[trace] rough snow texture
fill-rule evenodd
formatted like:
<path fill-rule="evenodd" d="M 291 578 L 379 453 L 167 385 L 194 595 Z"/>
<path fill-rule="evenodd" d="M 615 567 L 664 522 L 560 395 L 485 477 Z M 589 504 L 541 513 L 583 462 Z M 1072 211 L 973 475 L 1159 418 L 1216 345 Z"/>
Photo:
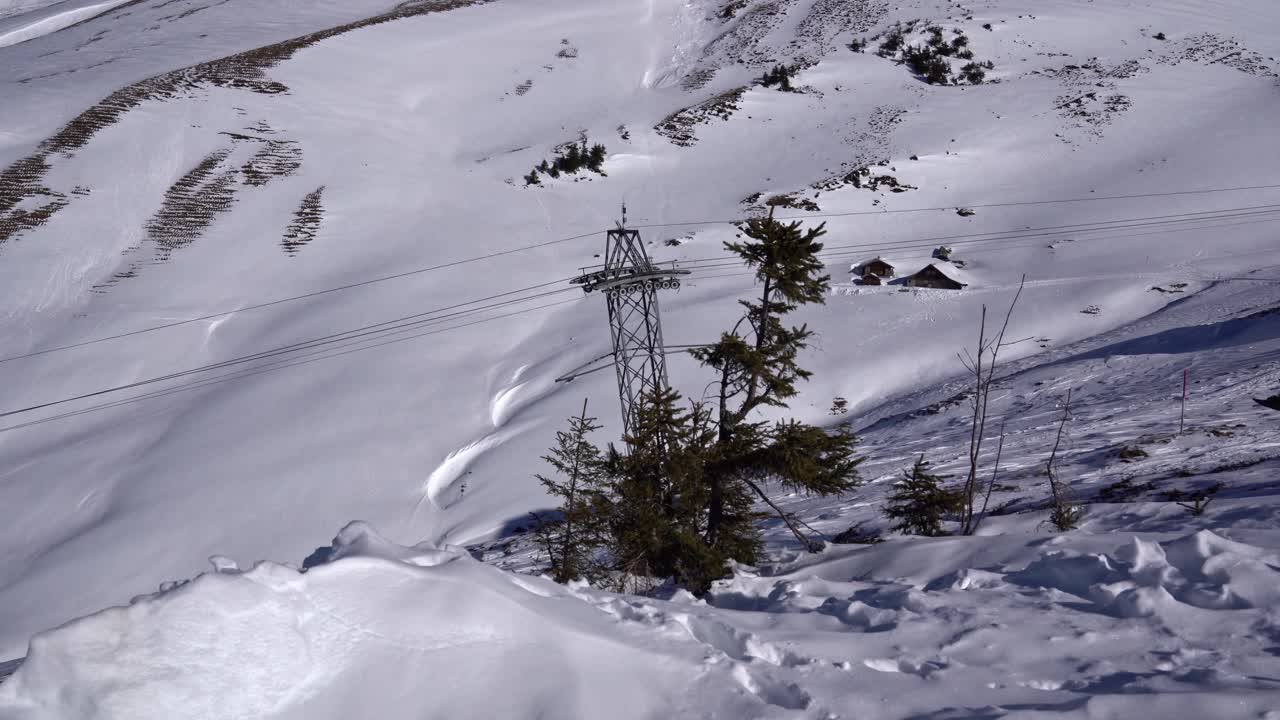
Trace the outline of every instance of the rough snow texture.
<path fill-rule="evenodd" d="M 737 717 L 763 706 L 739 692 L 728 668 L 703 662 L 696 643 L 654 643 L 587 606 L 550 581 L 507 574 L 479 563 L 459 549 L 395 547 L 357 523 L 342 531 L 332 545 L 334 562 L 313 567 L 306 573 L 265 562 L 246 572 L 224 571 L 198 577 L 191 583 L 79 621 L 34 639 L 28 661 L 0 690 L 0 712 L 6 718 L 192 718 L 430 718 L 489 717 L 635 718 L 688 716 L 693 701 Z"/>
<path fill-rule="evenodd" d="M 876 634 L 875 653 L 849 658 L 848 628 L 910 627 L 885 600 L 858 599 L 844 617 L 688 609 L 707 622 L 685 632 L 746 649 L 745 631 L 801 656 L 845 661 L 872 680 L 862 686 L 818 663 L 745 663 L 736 686 L 773 707 L 880 717 L 1131 716 L 1129 684 L 1150 688 L 1142 712 L 1187 717 L 1257 717 L 1271 661 L 1267 595 L 1252 585 L 1274 548 L 1277 422 L 1249 398 L 1277 391 L 1276 189 L 1164 196 L 1164 192 L 1274 184 L 1280 8 L 1267 0 L 1161 3 L 999 0 L 980 6 L 779 0 L 738 2 L 663 0 L 393 3 L 134 0 L 82 18 L 95 3 L 0 3 L 0 68 L 0 359 L 604 229 L 625 197 L 634 224 L 695 223 L 643 230 L 656 258 L 682 260 L 694 275 L 662 304 L 668 343 L 705 343 L 734 320 L 751 275 L 722 260 L 732 225 L 766 198 L 791 195 L 790 215 L 865 213 L 827 219 L 832 297 L 800 318 L 820 335 L 801 363 L 817 373 L 793 405 L 799 417 L 861 427 L 870 487 L 846 500 L 776 499 L 828 536 L 857 523 L 883 529 L 878 506 L 889 483 L 922 452 L 950 477 L 962 473 L 968 437 L 960 348 L 973 345 L 981 306 L 1002 312 L 1024 273 L 1028 283 L 1010 329 L 1009 372 L 992 405 L 1009 430 L 991 512 L 977 541 L 902 540 L 848 555 L 885 563 L 950 542 L 982 548 L 998 535 L 1019 548 L 1046 541 L 1043 467 L 1068 388 L 1074 397 L 1059 474 L 1087 514 L 1050 565 L 1079 568 L 1083 578 L 1031 610 L 1022 574 L 1040 555 L 1006 563 L 964 562 L 947 554 L 910 592 L 955 572 L 973 586 L 1001 582 L 972 612 L 1028 617 L 1063 632 L 1133 633 L 1133 643 L 1025 643 L 992 658 L 991 681 L 1035 665 L 1017 649 L 1040 652 L 1046 667 L 1011 699 L 943 663 L 946 610 L 917 639 L 901 630 Z M 430 337 L 375 347 L 414 334 L 380 335 L 283 357 L 307 363 L 0 434 L 0 659 L 24 656 L 31 635 L 193 574 L 215 553 L 233 562 L 302 557 L 351 517 L 367 518 L 395 544 L 476 545 L 484 558 L 514 569 L 535 566 L 517 528 L 548 503 L 533 475 L 555 429 L 589 397 L 610 439 L 620 427 L 607 371 L 557 385 L 554 378 L 609 349 L 599 297 L 502 319 L 497 316 L 569 294 L 420 326 Z M 0 412 L 146 379 L 563 278 L 595 260 L 604 239 L 596 236 L 93 345 L 0 363 Z M 966 32 L 977 59 L 996 63 L 984 86 L 930 87 L 893 62 L 844 45 L 915 17 Z M 909 275 L 944 243 L 970 286 L 958 293 L 849 283 L 848 266 L 883 253 Z M 585 137 L 607 145 L 606 171 L 524 187 L 520 178 L 563 143 Z M 1259 549 L 1238 580 L 1206 557 L 1198 567 L 1167 542 L 1201 529 Z M 1192 517 L 1160 493 L 1198 490 L 1219 479 L 1228 484 L 1202 517 Z M 802 63 L 793 94 L 757 86 L 753 80 L 776 61 Z M 673 383 L 698 398 L 709 380 L 685 357 L 671 358 Z M 1154 659 L 1133 649 L 1171 636 L 1196 658 Z M 89 400 L 2 419 L 0 430 L 92 405 Z M 896 570 L 867 567 L 836 581 L 899 582 Z M 845 182 L 864 167 L 913 190 Z M 1183 371 L 1190 369 L 1186 433 L 1176 434 Z M 1151 629 L 1175 612 L 1191 618 L 1172 635 Z M 815 606 L 868 589 L 806 595 Z M 1225 634 L 1247 616 L 1251 635 L 1237 643 Z M 768 527 L 772 549 L 788 554 L 786 534 Z M 200 583 L 254 583 L 243 575 L 216 575 Z M 834 396 L 848 400 L 848 416 L 826 414 Z M 1084 202 L 991 206 L 1068 198 Z"/>
<path fill-rule="evenodd" d="M 892 541 L 869 549 L 834 549 L 764 577 L 744 569 L 701 602 L 681 592 L 667 601 L 618 595 L 502 572 L 453 547 L 396 547 L 361 522 L 345 528 L 306 573 L 265 562 L 244 573 L 230 567 L 33 638 L 28 660 L 0 690 L 0 713 L 15 720 L 67 718 L 300 718 L 601 717 L 636 718 L 695 717 L 1033 717 L 1036 710 L 1064 717 L 1132 717 L 1156 704 L 1164 717 L 1260 718 L 1275 703 L 1279 553 L 1203 531 L 1162 541 L 1112 535 L 1083 541 L 1088 548 L 1123 543 L 1107 551 L 1060 549 L 1062 543 L 1011 537 Z"/>

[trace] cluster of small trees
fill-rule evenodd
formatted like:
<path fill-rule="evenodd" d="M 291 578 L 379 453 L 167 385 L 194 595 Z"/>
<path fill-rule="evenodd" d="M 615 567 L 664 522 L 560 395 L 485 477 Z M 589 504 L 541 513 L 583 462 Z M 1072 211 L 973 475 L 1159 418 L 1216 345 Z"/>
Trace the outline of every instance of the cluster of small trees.
<path fill-rule="evenodd" d="M 606 147 L 599 143 L 589 146 L 585 139 L 580 143 L 571 143 L 551 161 L 544 160 L 523 178 L 527 185 L 540 185 L 539 172 L 556 179 L 562 174 L 573 174 L 585 168 L 603 175 L 602 165 L 606 156 Z"/>
<path fill-rule="evenodd" d="M 974 56 L 968 36 L 957 30 L 949 43 L 941 26 L 931 26 L 925 29 L 929 34 L 922 45 L 907 44 L 907 34 L 914 31 L 914 25 L 903 26 L 899 25 L 889 31 L 877 50 L 878 56 L 898 59 L 929 84 L 980 84 L 985 81 L 986 71 L 994 68 L 994 64 L 989 61 L 980 63 L 973 60 Z M 958 74 L 953 74 L 950 58 L 969 61 L 962 66 Z M 865 47 L 865 43 L 856 41 L 849 47 L 859 52 Z"/>
<path fill-rule="evenodd" d="M 795 90 L 791 84 L 791 80 L 799 70 L 798 66 L 790 66 L 778 64 L 762 76 L 759 81 L 762 86 L 767 87 L 777 86 L 779 90 L 790 92 Z"/>
<path fill-rule="evenodd" d="M 713 374 L 711 400 L 686 401 L 674 390 L 643 398 L 632 417 L 624 451 L 612 444 L 601 450 L 588 437 L 599 427 L 585 409 L 557 437 L 557 444 L 546 458 L 556 473 L 540 478 L 550 494 L 560 499 L 559 516 L 537 518 L 538 538 L 557 581 L 581 578 L 628 591 L 668 578 L 696 593 L 704 593 L 715 579 L 727 576 L 730 562 L 754 563 L 762 546 L 757 499 L 770 508 L 807 549 L 815 546 L 796 520 L 775 504 L 766 491 L 771 482 L 796 492 L 837 496 L 860 483 L 854 437 L 846 428 L 833 432 L 794 420 L 764 421 L 758 415 L 765 408 L 784 408 L 810 373 L 796 364 L 813 333 L 807 327 L 788 325 L 785 318 L 802 305 L 824 303 L 830 282 L 819 259 L 823 226 L 802 230 L 799 222 L 783 223 L 769 217 L 749 220 L 742 230 L 743 241 L 725 244 L 754 271 L 760 290 L 754 301 L 743 301 L 744 315 L 718 341 L 692 353 Z"/>

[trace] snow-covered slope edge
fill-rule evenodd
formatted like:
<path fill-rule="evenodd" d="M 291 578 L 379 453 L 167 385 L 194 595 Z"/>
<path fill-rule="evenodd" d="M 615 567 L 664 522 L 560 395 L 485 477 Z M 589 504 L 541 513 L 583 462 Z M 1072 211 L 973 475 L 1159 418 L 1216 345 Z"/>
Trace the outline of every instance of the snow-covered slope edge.
<path fill-rule="evenodd" d="M 960 372 L 953 352 L 970 339 L 980 305 L 1002 306 L 1024 272 L 1030 279 L 1017 332 L 1063 343 L 1118 327 L 1169 302 L 1151 289 L 1239 274 L 1277 251 L 1264 210 L 1238 210 L 1276 202 L 1275 190 L 1161 196 L 1165 192 L 1270 184 L 1277 136 L 1257 129 L 1274 111 L 1275 4 L 1256 0 L 1142 6 L 1062 0 L 1028 12 L 1019 0 L 1002 1 L 974 14 L 941 1 L 891 9 L 884 2 L 754 1 L 726 20 L 720 2 L 523 0 L 406 18 L 328 37 L 273 64 L 251 50 L 238 69 L 217 61 L 194 69 L 175 95 L 144 99 L 73 151 L 42 154 L 44 194 L 21 198 L 13 218 L 65 202 L 45 223 L 12 236 L 0 254 L 0 344 L 6 357 L 608 228 L 623 197 L 640 224 L 738 218 L 774 193 L 797 193 L 795 215 L 814 202 L 826 213 L 873 213 L 830 219 L 831 271 L 839 282 L 860 255 L 887 252 L 905 274 L 929 262 L 930 238 L 1237 208 L 1230 218 L 959 245 L 970 287 L 958 293 L 840 285 L 825 307 L 802 318 L 822 335 L 804 364 L 817 372 L 793 410 L 820 421 L 835 394 L 860 411 Z M 558 386 L 554 377 L 607 349 L 602 306 L 593 298 L 503 321 L 20 430 L 0 436 L 0 658 L 22 655 L 31 634 L 190 574 L 214 551 L 243 560 L 299 557 L 350 517 L 366 518 L 395 541 L 469 543 L 493 537 L 547 502 L 533 475 L 555 427 L 587 397 L 608 426 L 617 416 L 608 372 Z M 135 81 L 386 10 L 380 2 L 145 1 L 105 18 L 0 50 L 0 152 L 7 168 L 88 106 Z M 601 251 L 599 235 L 403 280 L 0 365 L 0 409 L 25 407 L 566 277 Z M 928 86 L 894 62 L 843 44 L 917 16 L 960 28 L 996 67 L 986 86 Z M 703 342 L 727 326 L 751 280 L 738 268 L 700 271 L 680 293 L 662 298 L 669 342 Z M 608 145 L 605 172 L 522 188 L 519 178 L 581 132 Z M 725 223 L 644 231 L 661 259 L 715 258 L 733 230 Z M 848 172 L 871 163 L 917 189 L 895 194 L 842 182 Z M 868 438 L 868 473 L 896 476 L 905 444 Z M 804 61 L 794 94 L 749 84 L 777 61 Z M 289 229 L 315 197 L 324 210 L 307 243 Z M 708 379 L 677 358 L 671 377 L 695 398 Z M 1141 199 L 988 207 L 978 204 L 1139 194 Z M 305 27 L 274 22 L 287 9 L 306 9 Z M 715 114 L 707 100 L 738 97 L 737 110 Z M 864 247 L 877 240 L 915 247 L 894 252 Z"/>
<path fill-rule="evenodd" d="M 11 17 L 0 17 L 0 47 L 5 47 L 40 37 L 95 17 L 125 3 L 130 0 L 74 0 L 70 2 L 61 2 L 54 5 Z"/>
<path fill-rule="evenodd" d="M 0 690 L 0 715 L 10 720 L 52 720 L 66 718 L 324 720 L 347 718 L 553 717 L 558 718 L 783 717 L 887 719 L 937 717 L 1035 717 L 1038 710 L 1066 718 L 1129 717 L 1152 710 L 1167 718 L 1268 719 L 1280 682 L 1274 675 L 1280 593 L 1275 582 L 1280 553 L 1201 532 L 1159 541 L 1117 534 L 1070 541 L 1008 537 L 895 541 L 864 549 L 836 548 L 770 578 L 745 571 L 714 589 L 710 606 L 681 593 L 668 601 L 624 596 L 500 572 L 455 548 L 394 546 L 358 522 L 340 532 L 323 563 L 305 572 L 265 562 L 243 573 L 216 557 L 217 572 L 35 637 L 29 659 Z"/>
<path fill-rule="evenodd" d="M 726 717 L 757 716 L 767 704 L 743 687 L 754 674 L 716 658 L 704 658 L 704 646 L 652 636 L 595 610 L 565 589 L 544 579 L 507 574 L 478 562 L 460 548 L 392 545 L 358 522 L 341 531 L 330 550 L 330 561 L 305 572 L 265 562 L 244 573 L 225 567 L 168 591 L 95 615 L 34 639 L 28 661 L 0 690 L 0 715 L 11 720 L 116 718 L 261 719 L 523 717 L 590 718 L 649 718 L 721 713 Z"/>

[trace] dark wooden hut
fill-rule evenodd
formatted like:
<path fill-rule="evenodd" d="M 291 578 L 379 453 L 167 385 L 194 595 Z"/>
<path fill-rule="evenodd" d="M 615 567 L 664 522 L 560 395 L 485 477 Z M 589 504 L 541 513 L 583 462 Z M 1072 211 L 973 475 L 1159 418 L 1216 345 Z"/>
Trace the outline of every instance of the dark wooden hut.
<path fill-rule="evenodd" d="M 921 287 L 941 289 L 959 290 L 965 287 L 967 283 L 962 283 L 949 276 L 942 270 L 935 265 L 931 264 L 905 279 L 905 284 L 910 287 Z"/>
<path fill-rule="evenodd" d="M 892 264 L 880 257 L 862 263 L 854 268 L 854 272 L 858 275 L 864 278 L 870 275 L 874 275 L 880 278 L 892 278 L 895 274 L 895 269 Z"/>

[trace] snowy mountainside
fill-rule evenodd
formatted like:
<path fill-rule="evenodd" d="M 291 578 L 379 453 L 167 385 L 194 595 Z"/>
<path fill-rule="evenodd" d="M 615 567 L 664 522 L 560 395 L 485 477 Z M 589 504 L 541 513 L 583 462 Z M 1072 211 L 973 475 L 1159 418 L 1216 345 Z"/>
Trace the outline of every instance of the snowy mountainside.
<path fill-rule="evenodd" d="M 0 657 L 21 657 L 32 634 L 197 572 L 206 557 L 299 559 L 353 517 L 369 521 L 395 543 L 467 544 L 488 541 L 547 502 L 532 476 L 555 428 L 588 397 L 611 438 L 619 429 L 608 372 L 557 385 L 553 378 L 608 350 L 602 303 L 557 283 L 593 261 L 623 199 L 658 258 L 679 260 L 695 272 L 682 291 L 662 297 L 667 342 L 703 343 L 730 322 L 751 278 L 722 260 L 731 225 L 779 195 L 786 217 L 823 216 L 835 289 L 826 306 L 804 317 L 821 337 L 805 364 L 816 372 L 794 409 L 819 420 L 837 395 L 868 421 L 912 411 L 958 392 L 956 351 L 972 341 L 981 305 L 1005 306 L 1025 273 L 1028 281 L 1010 335 L 1048 340 L 1016 347 L 1010 358 L 1065 384 L 1074 376 L 1032 358 L 1108 332 L 1134 332 L 1175 298 L 1229 291 L 1249 271 L 1276 266 L 1274 136 L 1259 124 L 1276 114 L 1280 13 L 1270 2 L 1055 3 L 701 2 L 282 3 L 140 0 L 0 50 L 0 288 L 0 413 L 35 406 L 413 316 L 423 324 L 303 348 L 122 393 L 9 416 L 0 431 Z M 930 22 L 967 36 L 976 59 L 993 62 L 983 85 L 931 86 L 874 50 L 898 22 L 920 43 Z M 883 254 L 905 275 L 923 267 L 936 245 L 951 244 L 969 287 L 953 292 L 852 285 L 847 266 Z M 866 432 L 867 471 L 882 486 L 942 423 L 959 419 L 956 411 Z M 585 172 L 526 187 L 522 178 L 565 143 L 583 138 L 607 146 L 604 174 Z M 1266 356 L 1205 355 L 1206 381 L 1237 377 L 1233 397 L 1270 383 Z M 1023 432 L 1027 468 L 1052 423 L 1054 391 L 1024 389 Z M 303 363 L 32 426 L 32 422 L 218 375 L 295 360 Z M 1156 407 L 1165 424 L 1173 363 L 1130 373 L 1134 408 Z M 1158 445 L 1133 468 L 1167 473 L 1176 452 L 1212 455 L 1222 438 L 1201 432 Z M 873 492 L 856 511 L 799 502 L 809 523 L 833 532 L 875 509 Z M 498 253 L 508 254 L 242 312 L 232 310 Z M 753 84 L 774 63 L 797 63 L 793 93 Z M 688 359 L 672 359 L 672 381 L 695 398 L 706 383 Z M 1113 481 L 1098 461 L 1069 475 L 1081 488 Z M 1118 413 L 1102 391 L 1081 397 L 1078 412 Z M 1073 430 L 1079 452 L 1115 442 Z M 953 438 L 936 459 L 946 470 L 959 449 Z M 483 311 L 460 302 L 528 300 Z M 1206 312 L 1181 324 L 1230 321 Z M 93 342 L 172 322 L 170 329 Z M 1124 529 L 1120 514 L 1099 530 Z"/>

